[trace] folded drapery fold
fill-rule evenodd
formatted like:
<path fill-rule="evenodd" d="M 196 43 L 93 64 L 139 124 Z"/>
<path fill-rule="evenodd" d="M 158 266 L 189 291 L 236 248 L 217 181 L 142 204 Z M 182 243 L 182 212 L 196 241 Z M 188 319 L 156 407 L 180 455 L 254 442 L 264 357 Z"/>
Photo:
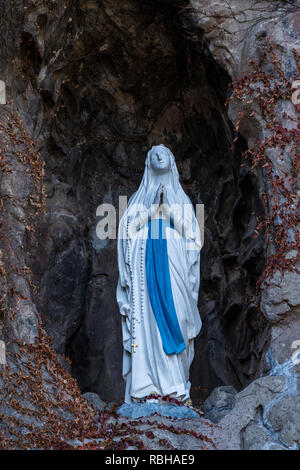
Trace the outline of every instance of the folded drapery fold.
<path fill-rule="evenodd" d="M 153 312 L 155 317 L 162 341 L 164 350 L 166 354 L 178 354 L 186 348 L 178 320 L 174 303 L 171 285 L 167 246 L 166 226 L 173 228 L 173 225 L 162 219 L 154 219 L 148 222 L 149 229 L 146 250 L 146 272 L 148 292 Z"/>

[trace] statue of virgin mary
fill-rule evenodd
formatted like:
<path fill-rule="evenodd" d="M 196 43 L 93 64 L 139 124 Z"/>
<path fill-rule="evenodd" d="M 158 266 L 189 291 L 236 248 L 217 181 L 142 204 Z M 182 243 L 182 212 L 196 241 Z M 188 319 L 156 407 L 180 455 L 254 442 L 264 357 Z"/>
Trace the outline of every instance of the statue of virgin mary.
<path fill-rule="evenodd" d="M 200 257 L 201 243 L 199 226 L 190 200 L 181 186 L 175 160 L 171 151 L 162 144 L 151 148 L 147 155 L 144 174 L 140 186 L 130 199 L 126 210 L 120 222 L 118 234 L 118 255 L 119 277 L 117 289 L 117 298 L 122 320 L 123 350 L 123 377 L 126 383 L 125 400 L 128 404 L 141 401 L 153 394 L 161 397 L 169 395 L 185 403 L 190 397 L 189 369 L 194 355 L 194 339 L 201 330 L 201 321 L 197 306 L 200 277 Z"/>

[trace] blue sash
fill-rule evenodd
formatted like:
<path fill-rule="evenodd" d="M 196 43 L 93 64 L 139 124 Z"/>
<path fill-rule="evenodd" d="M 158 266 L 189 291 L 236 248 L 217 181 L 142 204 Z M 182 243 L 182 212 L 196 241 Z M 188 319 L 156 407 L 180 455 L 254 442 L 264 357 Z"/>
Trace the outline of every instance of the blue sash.
<path fill-rule="evenodd" d="M 148 291 L 151 304 L 156 320 L 163 344 L 163 348 L 166 354 L 178 354 L 186 348 L 178 320 L 175 308 L 171 285 L 168 256 L 167 248 L 166 231 L 166 226 L 174 227 L 165 220 L 159 219 L 154 219 L 148 222 L 148 237 L 146 247 L 146 271 Z"/>

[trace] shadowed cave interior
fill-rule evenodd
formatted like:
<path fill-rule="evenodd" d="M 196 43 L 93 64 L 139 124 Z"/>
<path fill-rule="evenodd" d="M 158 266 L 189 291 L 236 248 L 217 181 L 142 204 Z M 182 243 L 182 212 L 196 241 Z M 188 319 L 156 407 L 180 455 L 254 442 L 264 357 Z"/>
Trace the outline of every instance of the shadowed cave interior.
<path fill-rule="evenodd" d="M 235 147 L 231 148 L 234 135 L 224 104 L 230 93 L 230 77 L 213 59 L 199 31 L 187 33 L 178 22 L 177 7 L 155 1 L 139 3 L 133 0 L 120 7 L 111 2 L 78 2 L 74 5 L 72 30 L 58 30 L 49 40 L 42 55 L 35 39 L 28 31 L 21 33 L 20 59 L 25 76 L 32 86 L 31 96 L 26 95 L 21 82 L 15 84 L 15 94 L 38 140 L 46 165 L 47 212 L 39 226 L 40 249 L 31 267 L 41 288 L 35 300 L 58 352 L 71 358 L 71 370 L 82 391 L 98 392 L 103 400 L 122 400 L 124 390 L 121 374 L 122 358 L 121 322 L 115 295 L 118 274 L 116 240 L 102 241 L 96 238 L 96 208 L 103 202 L 113 203 L 118 208 L 118 195 L 130 195 L 137 189 L 142 176 L 147 152 L 152 145 L 163 143 L 174 152 L 184 190 L 195 204 L 205 204 L 205 240 L 201 255 L 201 279 L 199 307 L 203 323 L 202 330 L 195 343 L 195 358 L 191 369 L 192 397 L 196 403 L 218 385 L 231 384 L 239 390 L 260 374 L 262 359 L 269 340 L 269 325 L 256 307 L 255 286 L 264 264 L 264 236 L 253 237 L 257 220 L 264 212 L 262 181 L 240 157 L 247 144 L 240 136 Z M 56 61 L 48 66 L 46 74 L 40 71 L 54 50 L 60 52 Z M 48 18 L 46 14 L 38 18 L 42 30 L 47 28 Z"/>

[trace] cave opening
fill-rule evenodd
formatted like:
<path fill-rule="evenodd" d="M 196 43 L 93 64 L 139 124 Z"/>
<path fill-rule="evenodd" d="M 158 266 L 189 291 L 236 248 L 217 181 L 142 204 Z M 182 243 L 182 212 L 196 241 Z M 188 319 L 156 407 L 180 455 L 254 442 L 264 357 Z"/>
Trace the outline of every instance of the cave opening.
<path fill-rule="evenodd" d="M 71 28 L 56 38 L 55 50 L 63 50 L 53 67 L 49 66 L 47 78 L 39 83 L 40 105 L 43 115 L 40 133 L 41 152 L 46 162 L 47 212 L 38 234 L 42 240 L 39 258 L 32 266 L 41 288 L 36 298 L 39 310 L 47 316 L 46 328 L 53 337 L 57 351 L 69 357 L 72 363 L 71 371 L 83 392 L 96 392 L 105 400 L 121 400 L 123 396 L 121 322 L 115 295 L 118 274 L 116 240 L 100 241 L 95 234 L 97 206 L 107 201 L 118 207 L 118 195 L 130 196 L 139 185 L 147 152 L 152 145 L 163 143 L 174 152 L 184 190 L 195 204 L 205 204 L 205 238 L 201 256 L 201 281 L 199 299 L 199 309 L 203 323 L 202 330 L 195 343 L 195 357 L 191 368 L 192 398 L 196 403 L 218 385 L 233 385 L 239 390 L 260 374 L 262 361 L 269 340 L 269 325 L 256 307 L 255 284 L 264 268 L 264 236 L 253 237 L 257 219 L 264 214 L 260 180 L 241 157 L 247 143 L 240 137 L 232 149 L 234 133 L 226 111 L 225 102 L 230 93 L 230 78 L 212 57 L 200 31 L 188 33 L 179 20 L 177 3 L 139 2 L 131 0 L 121 7 L 108 2 L 79 2 L 74 8 Z M 55 49 L 49 38 L 48 51 Z"/>

